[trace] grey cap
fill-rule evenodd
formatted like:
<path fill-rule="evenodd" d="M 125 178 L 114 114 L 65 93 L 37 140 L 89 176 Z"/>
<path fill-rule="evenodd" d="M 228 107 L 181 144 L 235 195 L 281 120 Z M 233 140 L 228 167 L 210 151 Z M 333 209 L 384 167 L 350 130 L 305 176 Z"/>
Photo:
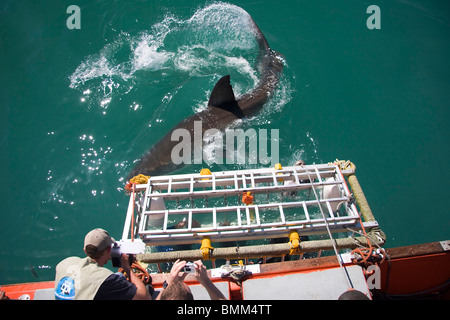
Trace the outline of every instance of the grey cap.
<path fill-rule="evenodd" d="M 109 236 L 108 232 L 103 229 L 99 228 L 98 228 L 89 232 L 85 237 L 84 244 L 84 246 L 85 250 L 87 245 L 92 245 L 96 247 L 98 249 L 95 251 L 101 251 L 105 249 L 109 246 L 115 243 L 115 239 L 110 236 Z"/>

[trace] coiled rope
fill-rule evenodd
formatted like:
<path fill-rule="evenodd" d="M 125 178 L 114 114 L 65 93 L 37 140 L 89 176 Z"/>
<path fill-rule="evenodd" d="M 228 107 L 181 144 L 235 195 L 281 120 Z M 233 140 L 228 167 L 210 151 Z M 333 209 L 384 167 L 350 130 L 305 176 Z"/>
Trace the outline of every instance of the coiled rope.
<path fill-rule="evenodd" d="M 132 270 L 136 275 L 145 285 L 150 284 L 151 284 L 151 277 L 145 268 L 140 265 L 139 263 L 135 262 L 129 267 L 132 269 Z M 123 273 L 126 277 L 128 281 L 130 280 L 130 276 L 127 274 L 125 272 L 123 268 L 119 268 L 119 272 Z"/>

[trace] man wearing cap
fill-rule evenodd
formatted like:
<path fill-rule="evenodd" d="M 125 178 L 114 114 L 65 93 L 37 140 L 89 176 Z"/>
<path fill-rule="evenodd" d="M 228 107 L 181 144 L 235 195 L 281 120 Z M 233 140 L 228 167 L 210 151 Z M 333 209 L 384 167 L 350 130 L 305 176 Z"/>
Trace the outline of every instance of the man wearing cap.
<path fill-rule="evenodd" d="M 86 235 L 84 243 L 84 250 L 87 256 L 86 258 L 72 257 L 67 258 L 59 263 L 56 268 L 55 287 L 55 299 L 61 300 L 149 300 L 150 296 L 148 291 L 144 284 L 134 273 L 131 269 L 129 264 L 127 255 L 122 255 L 121 260 L 122 269 L 130 276 L 130 282 L 122 275 L 115 273 L 108 269 L 103 267 L 110 258 L 111 246 L 115 241 L 105 230 L 98 228 L 91 231 Z"/>

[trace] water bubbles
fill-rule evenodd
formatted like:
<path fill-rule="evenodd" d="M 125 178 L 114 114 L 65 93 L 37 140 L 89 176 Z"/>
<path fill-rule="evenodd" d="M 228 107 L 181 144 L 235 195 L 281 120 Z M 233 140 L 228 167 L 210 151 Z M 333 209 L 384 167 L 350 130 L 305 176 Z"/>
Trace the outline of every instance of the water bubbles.
<path fill-rule="evenodd" d="M 139 70 L 160 70 L 165 67 L 166 62 L 173 57 L 174 53 L 168 52 L 161 48 L 163 47 L 164 39 L 170 29 L 168 27 L 165 32 L 154 35 L 145 33 L 140 37 L 136 39 L 131 40 L 132 46 L 134 47 L 133 56 L 131 61 L 133 73 Z"/>
<path fill-rule="evenodd" d="M 96 142 L 95 141 L 93 136 L 91 135 L 84 134 L 80 136 L 79 139 L 83 141 L 90 141 L 92 143 Z"/>
<path fill-rule="evenodd" d="M 129 106 L 132 110 L 136 111 L 142 109 L 142 106 L 139 104 L 135 102 L 134 102 Z"/>
<path fill-rule="evenodd" d="M 109 146 L 105 147 L 96 147 L 95 144 L 96 140 L 93 135 L 89 134 L 84 134 L 79 137 L 79 139 L 82 145 L 80 148 L 81 166 L 87 169 L 88 174 L 93 173 L 96 175 L 103 175 L 103 165 L 107 158 L 107 156 L 113 152 L 113 148 Z M 73 183 L 79 182 L 78 180 L 74 178 Z"/>
<path fill-rule="evenodd" d="M 106 109 L 111 101 L 111 98 L 105 98 L 107 99 L 103 99 L 100 103 L 100 106 Z"/>

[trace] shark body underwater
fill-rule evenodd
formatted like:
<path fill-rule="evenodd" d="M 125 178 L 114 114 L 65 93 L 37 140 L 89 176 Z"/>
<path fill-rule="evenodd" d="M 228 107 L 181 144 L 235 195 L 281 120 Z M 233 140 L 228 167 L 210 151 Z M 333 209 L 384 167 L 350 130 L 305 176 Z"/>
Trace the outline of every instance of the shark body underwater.
<path fill-rule="evenodd" d="M 217 129 L 223 132 L 235 120 L 250 117 L 258 113 L 266 102 L 273 94 L 277 87 L 284 65 L 282 56 L 277 52 L 272 50 L 269 45 L 263 34 L 252 18 L 249 15 L 248 18 L 257 41 L 259 49 L 258 62 L 258 67 L 260 71 L 260 78 L 255 88 L 236 99 L 230 81 L 230 75 L 224 76 L 217 82 L 212 91 L 208 102 L 208 106 L 205 110 L 195 114 L 183 120 L 173 128 L 140 158 L 127 177 L 127 181 L 139 174 L 150 175 L 158 175 L 167 174 L 180 168 L 183 164 L 175 164 L 172 160 L 172 151 L 175 146 L 181 142 L 172 140 L 172 133 L 178 129 L 184 129 L 189 131 L 192 140 L 190 145 L 194 146 L 194 126 L 197 121 L 201 121 L 202 136 L 205 131 L 209 129 Z"/>

